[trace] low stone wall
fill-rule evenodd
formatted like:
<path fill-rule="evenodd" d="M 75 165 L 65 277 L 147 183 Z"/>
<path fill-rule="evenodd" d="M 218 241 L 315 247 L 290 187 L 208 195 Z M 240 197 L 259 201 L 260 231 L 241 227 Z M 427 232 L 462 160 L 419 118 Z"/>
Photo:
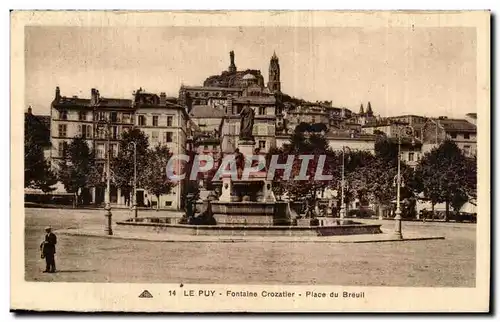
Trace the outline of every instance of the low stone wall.
<path fill-rule="evenodd" d="M 117 222 L 118 225 L 126 226 L 134 229 L 151 232 L 162 233 L 205 236 L 327 236 L 344 235 L 367 234 L 378 234 L 382 232 L 379 225 L 359 224 L 355 225 L 325 226 L 306 226 L 302 227 L 296 226 L 252 226 L 230 225 L 219 226 L 185 225 L 144 222 Z"/>

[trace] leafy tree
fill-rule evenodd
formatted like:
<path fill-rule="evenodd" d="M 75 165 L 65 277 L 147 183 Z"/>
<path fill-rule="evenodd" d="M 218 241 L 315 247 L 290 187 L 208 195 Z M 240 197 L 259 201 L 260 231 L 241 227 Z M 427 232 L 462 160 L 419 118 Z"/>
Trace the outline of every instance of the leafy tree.
<path fill-rule="evenodd" d="M 43 140 L 40 136 L 40 131 L 36 126 L 29 118 L 33 116 L 28 116 L 25 120 L 24 151 L 24 184 L 25 188 L 31 188 L 40 189 L 45 193 L 55 190 L 51 187 L 57 182 L 55 175 L 51 169 L 50 164 L 47 160 L 45 160 L 42 146 Z"/>
<path fill-rule="evenodd" d="M 136 128 L 130 130 L 122 133 L 122 140 L 120 141 L 119 150 L 117 157 L 113 159 L 111 167 L 112 167 L 113 179 L 119 189 L 120 188 L 124 195 L 131 195 L 132 191 L 134 176 L 134 148 L 131 142 L 135 142 L 137 151 L 136 152 L 137 182 L 137 186 L 139 187 L 143 185 L 144 177 L 144 173 L 147 166 L 147 159 L 149 144 L 148 139 L 144 132 Z"/>
<path fill-rule="evenodd" d="M 446 140 L 439 146 L 423 156 L 416 170 L 416 176 L 419 177 L 421 182 L 419 186 L 425 197 L 429 199 L 434 207 L 434 204 L 444 202 L 446 205 L 446 211 L 445 220 L 449 219 L 449 208 L 451 204 L 456 209 L 462 206 L 466 199 L 471 198 L 475 189 L 476 166 L 473 161 L 466 158 L 456 144 L 450 140 Z"/>
<path fill-rule="evenodd" d="M 472 156 L 474 157 L 466 158 L 465 162 L 466 176 L 466 184 L 463 188 L 465 189 L 465 193 L 468 197 L 468 202 L 475 204 L 477 197 L 477 155 Z"/>
<path fill-rule="evenodd" d="M 310 125 L 308 123 L 302 122 L 296 126 L 295 131 L 296 132 L 301 132 L 299 133 L 308 132 L 310 131 Z"/>
<path fill-rule="evenodd" d="M 273 185 L 273 190 L 276 195 L 280 196 L 286 191 L 291 199 L 296 200 L 302 199 L 307 196 L 311 205 L 315 202 L 317 192 L 322 192 L 330 185 L 330 181 L 324 180 L 314 180 L 320 156 L 324 155 L 326 156 L 322 173 L 324 175 L 329 175 L 335 173 L 336 165 L 335 155 L 329 147 L 327 140 L 321 135 L 314 134 L 306 137 L 300 131 L 296 131 L 290 138 L 290 143 L 279 149 L 273 149 L 268 153 L 267 160 L 269 165 L 272 154 L 278 154 L 278 163 L 286 163 L 288 156 L 292 155 L 295 157 L 292 165 L 291 174 L 289 180 L 283 180 L 284 170 L 276 170 Z M 298 158 L 301 155 L 306 155 L 311 157 L 305 175 L 309 177 L 309 180 L 293 180 L 301 172 L 302 160 Z"/>
<path fill-rule="evenodd" d="M 397 191 L 397 174 L 398 146 L 395 141 L 383 137 L 378 139 L 375 145 L 375 156 L 371 156 L 365 152 L 351 154 L 354 160 L 352 165 L 347 164 L 347 180 L 349 184 L 349 190 L 352 190 L 353 196 L 360 198 L 366 198 L 376 205 L 379 211 L 384 207 L 390 206 L 392 202 L 396 197 Z M 400 201 L 413 196 L 412 184 L 413 170 L 402 161 L 400 162 L 402 179 L 401 196 Z"/>
<path fill-rule="evenodd" d="M 99 175 L 96 169 L 97 169 L 94 156 L 91 152 L 85 140 L 79 137 L 73 139 L 70 143 L 66 152 L 64 159 L 60 162 L 58 174 L 59 179 L 63 184 L 67 192 L 75 194 L 77 201 L 79 196 L 78 192 L 86 188 L 89 188 L 95 184 L 96 179 Z"/>
<path fill-rule="evenodd" d="M 48 161 L 44 161 L 42 170 L 43 176 L 34 182 L 34 183 L 33 187 L 42 190 L 42 192 L 47 193 L 54 191 L 56 188 L 52 186 L 54 185 L 58 182 L 57 177 L 53 170 L 51 168 L 50 162 Z"/>
<path fill-rule="evenodd" d="M 344 158 L 344 171 L 345 181 L 344 200 L 347 204 L 355 198 L 363 199 L 368 196 L 369 192 L 370 192 L 368 188 L 369 181 L 366 177 L 371 176 L 371 171 L 369 166 L 373 164 L 375 157 L 370 152 L 364 151 L 346 151 Z M 338 169 L 340 174 L 335 177 L 339 180 L 333 181 L 333 187 L 337 188 L 340 194 L 341 188 L 341 178 L 342 156 L 342 152 L 338 152 L 338 159 L 340 159 Z"/>
<path fill-rule="evenodd" d="M 147 152 L 147 162 L 142 179 L 143 187 L 149 192 L 156 196 L 158 201 L 157 206 L 157 210 L 159 207 L 161 195 L 170 193 L 171 189 L 176 184 L 167 177 L 167 165 L 172 155 L 168 148 L 169 147 L 159 145 Z"/>
<path fill-rule="evenodd" d="M 384 162 L 397 166 L 398 148 L 398 144 L 396 140 L 382 136 L 378 137 L 375 143 L 375 154 L 377 158 Z"/>

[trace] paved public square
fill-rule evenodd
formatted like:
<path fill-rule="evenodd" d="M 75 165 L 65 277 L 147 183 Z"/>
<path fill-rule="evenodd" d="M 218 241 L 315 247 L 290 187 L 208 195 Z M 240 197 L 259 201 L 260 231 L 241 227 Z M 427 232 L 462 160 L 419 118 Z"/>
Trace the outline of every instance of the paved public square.
<path fill-rule="evenodd" d="M 158 242 L 62 235 L 58 235 L 56 261 L 58 273 L 54 274 L 43 274 L 44 260 L 40 258 L 39 247 L 44 235 L 44 226 L 51 225 L 57 235 L 57 230 L 83 227 L 102 223 L 104 232 L 104 212 L 95 210 L 51 209 L 41 209 L 27 208 L 26 213 L 25 246 L 25 276 L 28 281 L 95 282 L 195 283 L 252 284 L 314 284 L 382 286 L 453 287 L 474 287 L 476 267 L 476 225 L 467 223 L 419 222 L 403 222 L 403 232 L 423 233 L 445 236 L 443 240 L 349 244 L 335 243 L 280 243 L 264 242 L 222 243 Z M 131 214 L 126 210 L 113 210 L 113 221 L 123 220 Z M 382 221 L 383 229 L 392 228 L 393 221 Z"/>

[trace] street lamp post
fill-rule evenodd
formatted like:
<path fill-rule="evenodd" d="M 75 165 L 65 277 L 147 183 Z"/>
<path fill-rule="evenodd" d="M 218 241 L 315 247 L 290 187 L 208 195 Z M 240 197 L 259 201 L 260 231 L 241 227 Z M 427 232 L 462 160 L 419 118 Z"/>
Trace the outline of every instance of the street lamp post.
<path fill-rule="evenodd" d="M 397 239 L 402 239 L 401 220 L 400 198 L 401 174 L 400 176 L 400 164 L 401 156 L 400 158 L 401 142 L 401 134 L 399 130 L 398 141 L 398 152 L 397 159 L 398 157 L 397 170 L 397 201 L 395 215 L 395 230 L 394 234 Z"/>
<path fill-rule="evenodd" d="M 134 175 L 133 188 L 132 207 L 132 212 L 134 213 L 134 217 L 137 218 L 138 216 L 138 212 L 136 199 L 137 187 L 137 147 L 136 142 L 133 141 L 128 144 L 132 145 L 134 150 Z"/>
<path fill-rule="evenodd" d="M 402 129 L 409 130 L 413 133 L 413 128 L 407 126 L 405 127 L 398 127 L 398 152 L 397 159 L 398 157 L 397 168 L 397 198 L 396 202 L 395 221 L 395 227 L 394 236 L 398 239 L 403 239 L 402 233 L 401 216 L 400 198 L 401 180 L 401 137 L 401 133 Z"/>
<path fill-rule="evenodd" d="M 105 205 L 105 219 L 106 217 L 105 233 L 108 235 L 113 235 L 112 226 L 112 217 L 110 199 L 111 178 L 110 169 L 110 134 L 109 127 L 110 125 L 108 121 L 100 120 L 98 126 L 104 126 L 105 130 L 105 134 L 107 139 L 106 152 L 106 182 Z"/>
<path fill-rule="evenodd" d="M 341 201 L 340 218 L 343 220 L 346 214 L 346 209 L 344 199 L 345 201 L 345 153 L 345 149 L 350 149 L 346 146 L 342 146 L 342 162 L 341 181 Z"/>

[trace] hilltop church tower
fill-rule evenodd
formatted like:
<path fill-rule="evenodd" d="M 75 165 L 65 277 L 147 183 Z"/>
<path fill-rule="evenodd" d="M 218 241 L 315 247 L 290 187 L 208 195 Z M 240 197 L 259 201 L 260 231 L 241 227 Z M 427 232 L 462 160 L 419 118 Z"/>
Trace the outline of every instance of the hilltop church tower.
<path fill-rule="evenodd" d="M 269 91 L 274 92 L 272 93 L 281 92 L 280 73 L 279 59 L 277 58 L 275 51 L 273 55 L 271 58 L 269 68 L 269 79 L 267 87 L 268 87 Z"/>

